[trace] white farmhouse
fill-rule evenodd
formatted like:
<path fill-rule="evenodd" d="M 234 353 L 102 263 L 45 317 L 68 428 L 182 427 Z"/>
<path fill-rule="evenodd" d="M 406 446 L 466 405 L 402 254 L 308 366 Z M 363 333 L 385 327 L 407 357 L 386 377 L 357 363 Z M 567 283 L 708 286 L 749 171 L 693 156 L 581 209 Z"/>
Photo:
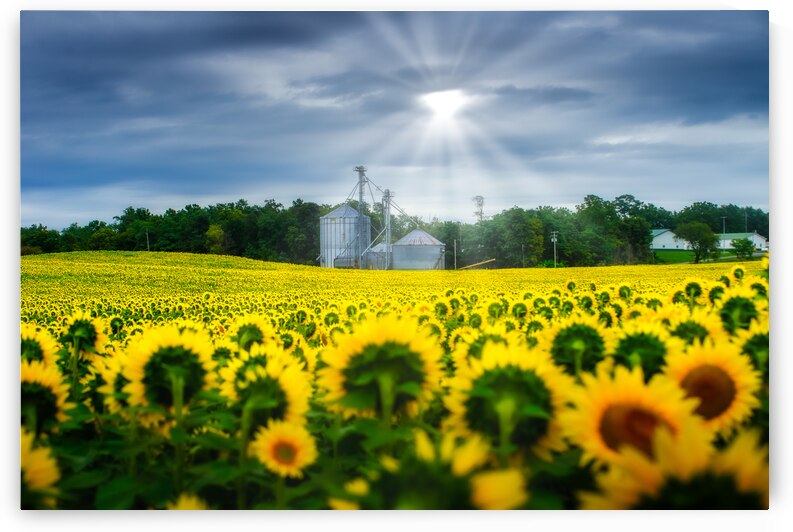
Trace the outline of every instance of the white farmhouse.
<path fill-rule="evenodd" d="M 677 238 L 675 234 L 670 229 L 652 229 L 651 232 L 652 238 L 652 242 L 651 246 L 652 250 L 690 250 L 691 248 L 685 240 Z"/>

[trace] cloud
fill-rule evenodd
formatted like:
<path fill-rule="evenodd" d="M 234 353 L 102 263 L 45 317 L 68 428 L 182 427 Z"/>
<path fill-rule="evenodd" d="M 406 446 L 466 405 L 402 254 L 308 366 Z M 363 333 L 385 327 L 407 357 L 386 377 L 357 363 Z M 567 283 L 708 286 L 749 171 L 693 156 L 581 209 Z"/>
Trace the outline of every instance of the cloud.
<path fill-rule="evenodd" d="M 573 205 L 590 193 L 611 197 L 625 192 L 672 209 L 699 200 L 768 204 L 768 17 L 766 12 L 727 11 L 695 12 L 336 13 L 26 12 L 22 14 L 21 53 L 22 222 L 59 225 L 96 218 L 108 221 L 132 200 L 153 210 L 245 198 L 254 202 L 274 198 L 288 204 L 295 198 L 332 204 L 343 200 L 353 183 L 352 165 L 367 164 L 375 180 L 393 189 L 416 215 L 470 219 L 472 189 L 486 197 L 486 209 L 547 204 Z M 444 124 L 438 125 L 420 99 L 425 93 L 458 89 L 473 102 Z"/>

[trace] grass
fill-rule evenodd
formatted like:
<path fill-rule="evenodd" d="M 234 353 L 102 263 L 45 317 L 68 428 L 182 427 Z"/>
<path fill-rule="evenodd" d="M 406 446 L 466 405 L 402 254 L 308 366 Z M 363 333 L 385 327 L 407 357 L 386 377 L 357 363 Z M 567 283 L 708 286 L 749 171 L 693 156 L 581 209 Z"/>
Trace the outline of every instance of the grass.
<path fill-rule="evenodd" d="M 681 264 L 694 262 L 694 254 L 692 251 L 682 250 L 655 250 L 654 252 L 656 256 L 656 264 Z M 736 262 L 733 250 L 720 250 L 720 255 L 719 262 Z"/>

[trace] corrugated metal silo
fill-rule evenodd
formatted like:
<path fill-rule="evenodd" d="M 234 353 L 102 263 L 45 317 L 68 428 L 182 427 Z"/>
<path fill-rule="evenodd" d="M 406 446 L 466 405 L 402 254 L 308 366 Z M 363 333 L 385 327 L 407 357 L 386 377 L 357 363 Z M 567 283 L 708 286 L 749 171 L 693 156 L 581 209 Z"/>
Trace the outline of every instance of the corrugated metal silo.
<path fill-rule="evenodd" d="M 364 236 L 363 246 L 359 249 L 358 245 L 359 223 L 359 213 L 348 205 L 344 204 L 326 215 L 320 218 L 320 266 L 324 267 L 349 268 L 358 268 L 357 254 L 371 244 L 371 219 L 365 215 L 361 217 L 364 228 L 363 232 Z"/>
<path fill-rule="evenodd" d="M 421 229 L 415 229 L 393 244 L 393 268 L 400 270 L 428 270 L 444 268 L 444 255 L 445 245 Z"/>

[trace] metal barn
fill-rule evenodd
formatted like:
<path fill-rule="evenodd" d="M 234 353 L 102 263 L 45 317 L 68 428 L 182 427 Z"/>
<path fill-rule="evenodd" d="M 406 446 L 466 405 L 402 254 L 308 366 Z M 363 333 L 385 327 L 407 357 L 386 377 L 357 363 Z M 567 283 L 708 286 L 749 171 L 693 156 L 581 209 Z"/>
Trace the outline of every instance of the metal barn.
<path fill-rule="evenodd" d="M 371 243 L 371 221 L 368 216 L 360 214 L 348 205 L 344 204 L 326 215 L 320 218 L 320 266 L 334 268 L 359 268 L 358 258 L 361 254 Z M 359 246 L 359 233 L 363 234 L 363 243 Z M 359 222 L 359 216 L 363 226 L 362 231 Z"/>
<path fill-rule="evenodd" d="M 444 256 L 445 248 L 444 244 L 426 232 L 417 228 L 409 233 L 392 245 L 393 255 L 393 269 L 400 270 L 423 270 L 444 269 Z"/>

